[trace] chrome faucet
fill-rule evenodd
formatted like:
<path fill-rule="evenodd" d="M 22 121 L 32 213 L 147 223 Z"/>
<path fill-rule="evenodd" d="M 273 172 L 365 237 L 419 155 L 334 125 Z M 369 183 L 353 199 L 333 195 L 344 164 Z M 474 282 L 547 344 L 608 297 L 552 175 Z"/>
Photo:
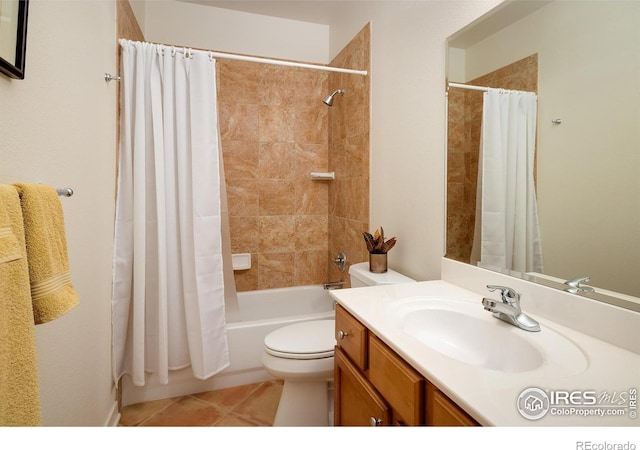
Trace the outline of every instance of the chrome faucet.
<path fill-rule="evenodd" d="M 576 294 L 580 292 L 595 292 L 594 288 L 590 286 L 581 286 L 582 282 L 586 283 L 586 282 L 590 281 L 590 277 L 586 276 L 588 277 L 583 277 L 565 281 L 564 284 L 569 286 L 563 290 L 571 293 Z"/>
<path fill-rule="evenodd" d="M 524 330 L 534 332 L 540 331 L 539 323 L 522 312 L 520 305 L 520 294 L 511 288 L 502 286 L 487 285 L 488 290 L 491 292 L 499 290 L 501 294 L 501 302 L 488 298 L 483 298 L 482 302 L 484 309 L 493 313 L 493 316 Z"/>

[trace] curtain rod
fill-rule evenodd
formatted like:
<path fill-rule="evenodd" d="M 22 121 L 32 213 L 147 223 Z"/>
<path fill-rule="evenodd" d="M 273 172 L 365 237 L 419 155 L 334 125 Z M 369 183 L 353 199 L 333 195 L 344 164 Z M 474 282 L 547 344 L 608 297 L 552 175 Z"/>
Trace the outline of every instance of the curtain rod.
<path fill-rule="evenodd" d="M 490 90 L 499 90 L 502 88 L 493 88 L 489 87 L 479 86 L 464 84 L 461 83 L 449 82 L 448 85 L 450 87 L 460 88 L 465 89 L 482 91 L 486 92 Z M 530 93 L 538 95 L 534 92 L 526 91 L 516 91 L 519 92 Z"/>
<path fill-rule="evenodd" d="M 197 53 L 204 53 L 212 57 L 216 57 L 237 60 L 277 65 L 328 71 L 361 75 L 365 76 L 369 73 L 366 71 L 327 66 L 303 63 L 281 60 L 241 55 L 230 53 L 223 53 L 209 50 L 205 50 L 186 48 L 177 48 L 169 45 L 161 44 L 154 44 L 188 54 Z M 127 43 L 135 42 L 125 39 L 120 39 L 121 46 Z"/>

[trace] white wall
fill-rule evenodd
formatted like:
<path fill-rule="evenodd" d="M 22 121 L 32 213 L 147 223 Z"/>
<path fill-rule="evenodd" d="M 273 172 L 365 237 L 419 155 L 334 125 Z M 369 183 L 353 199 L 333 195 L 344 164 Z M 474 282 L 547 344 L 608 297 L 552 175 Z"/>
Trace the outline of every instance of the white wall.
<path fill-rule="evenodd" d="M 329 62 L 328 44 L 329 38 L 329 26 L 253 14 L 182 2 L 168 1 L 146 1 L 143 32 L 147 41 L 174 45 L 187 46 L 249 55 L 302 61 L 325 64 Z"/>
<path fill-rule="evenodd" d="M 40 182 L 58 187 L 72 187 L 75 192 L 73 197 L 63 199 L 72 280 L 80 298 L 80 304 L 60 319 L 36 327 L 43 423 L 48 426 L 82 425 L 101 426 L 108 422 L 115 406 L 115 397 L 111 379 L 110 340 L 110 308 L 115 159 L 115 85 L 104 82 L 103 73 L 115 71 L 115 4 L 111 1 L 58 1 L 52 2 L 32 1 L 29 8 L 25 80 L 17 81 L 0 75 L 0 182 Z"/>
<path fill-rule="evenodd" d="M 538 198 L 545 273 L 566 279 L 589 275 L 594 286 L 638 296 L 640 292 L 640 278 L 636 275 L 640 262 L 640 141 L 640 92 L 638 88 L 640 68 L 640 2 L 554 2 L 467 50 L 467 81 L 534 53 L 539 53 L 538 166 Z M 562 118 L 562 125 L 551 125 L 551 119 Z"/>

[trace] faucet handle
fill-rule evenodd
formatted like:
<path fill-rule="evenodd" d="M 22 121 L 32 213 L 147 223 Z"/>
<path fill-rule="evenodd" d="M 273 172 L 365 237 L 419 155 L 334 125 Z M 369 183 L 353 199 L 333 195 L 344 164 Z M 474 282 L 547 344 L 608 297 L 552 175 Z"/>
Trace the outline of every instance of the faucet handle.
<path fill-rule="evenodd" d="M 568 292 L 575 294 L 579 292 L 595 292 L 595 289 L 590 286 L 585 285 L 581 285 L 581 283 L 590 281 L 590 277 L 586 276 L 588 277 L 583 277 L 565 281 L 564 284 L 568 286 L 565 290 Z"/>
<path fill-rule="evenodd" d="M 563 283 L 569 286 L 576 288 L 581 287 L 580 284 L 584 282 L 586 284 L 589 280 L 590 282 L 590 277 L 586 276 L 586 277 L 577 278 L 572 280 L 568 280 Z"/>
<path fill-rule="evenodd" d="M 500 291 L 502 301 L 507 304 L 518 304 L 520 300 L 520 294 L 510 287 L 493 285 L 487 285 L 488 290 L 491 292 L 498 290 Z"/>

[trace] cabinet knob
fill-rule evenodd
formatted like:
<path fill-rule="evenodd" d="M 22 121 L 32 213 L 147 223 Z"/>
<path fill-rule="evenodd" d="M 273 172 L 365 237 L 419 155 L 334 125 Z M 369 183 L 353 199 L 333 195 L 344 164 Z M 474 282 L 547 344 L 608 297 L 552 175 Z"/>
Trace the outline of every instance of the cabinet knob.
<path fill-rule="evenodd" d="M 382 425 L 382 419 L 378 418 L 376 418 L 372 416 L 371 418 L 370 416 L 370 425 L 373 426 L 378 426 Z"/>
<path fill-rule="evenodd" d="M 343 339 L 348 336 L 348 333 L 342 330 L 340 330 L 339 329 L 338 334 L 339 339 Z"/>

